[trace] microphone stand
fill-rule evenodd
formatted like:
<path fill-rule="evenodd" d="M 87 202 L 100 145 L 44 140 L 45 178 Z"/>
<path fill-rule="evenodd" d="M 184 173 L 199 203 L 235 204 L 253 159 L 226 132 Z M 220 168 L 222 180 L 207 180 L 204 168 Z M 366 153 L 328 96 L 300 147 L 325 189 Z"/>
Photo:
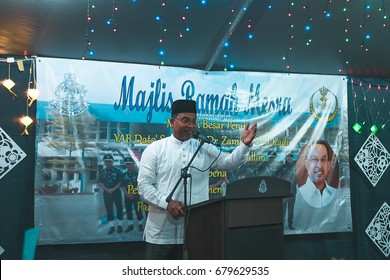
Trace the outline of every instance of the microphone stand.
<path fill-rule="evenodd" d="M 189 162 L 186 167 L 184 167 L 181 171 L 181 175 L 174 187 L 173 189 L 166 199 L 168 203 L 172 200 L 172 197 L 175 192 L 181 181 L 182 180 L 184 179 L 183 183 L 184 189 L 184 206 L 185 204 L 184 213 L 184 217 L 183 238 L 183 259 L 186 260 L 188 259 L 187 245 L 186 230 L 188 220 L 187 203 L 187 179 L 191 177 L 191 174 L 188 173 L 189 168 L 201 148 L 205 142 L 201 139 L 200 144 Z"/>

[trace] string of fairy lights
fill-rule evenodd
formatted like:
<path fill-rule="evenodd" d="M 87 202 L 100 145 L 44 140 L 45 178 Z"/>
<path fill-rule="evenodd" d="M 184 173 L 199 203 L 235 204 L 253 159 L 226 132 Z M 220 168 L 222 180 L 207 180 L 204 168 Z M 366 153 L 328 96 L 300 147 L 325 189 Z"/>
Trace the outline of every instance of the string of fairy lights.
<path fill-rule="evenodd" d="M 36 63 L 36 57 L 29 57 L 25 56 L 21 58 L 9 57 L 4 59 L 0 57 L 0 62 L 7 63 L 8 69 L 8 75 L 5 79 L 1 81 L 2 86 L 7 89 L 11 97 L 14 99 L 19 97 L 20 93 L 13 91 L 16 84 L 12 79 L 11 74 L 11 67 L 16 66 L 19 72 L 24 72 L 26 66 L 30 65 L 28 69 L 29 73 L 29 78 L 25 94 L 26 102 L 26 111 L 24 115 L 19 120 L 20 123 L 24 125 L 24 129 L 21 135 L 29 135 L 28 126 L 32 124 L 33 120 L 29 115 L 29 109 L 32 105 L 37 99 L 38 95 L 37 85 L 36 68 L 35 61 Z"/>
<path fill-rule="evenodd" d="M 106 24 L 111 27 L 113 32 L 116 32 L 117 30 L 117 22 L 116 17 L 119 9 L 117 4 L 115 0 L 113 0 L 112 3 L 111 16 L 110 18 L 106 20 Z"/>
<path fill-rule="evenodd" d="M 360 27 L 362 30 L 362 41 L 360 46 L 364 51 L 368 52 L 368 42 L 370 38 L 371 40 L 371 36 L 368 32 L 367 34 L 369 19 L 370 19 L 371 5 L 367 4 L 367 2 L 368 1 L 364 0 L 364 5 L 362 22 L 360 25 Z"/>
<path fill-rule="evenodd" d="M 350 18 L 349 17 L 348 11 L 349 6 L 348 5 L 350 1 L 348 0 L 344 0 L 342 11 L 343 18 L 342 25 L 342 37 L 343 39 L 341 43 L 341 48 L 340 46 L 339 52 L 342 56 L 343 61 L 345 66 L 349 65 L 349 61 L 345 50 L 347 48 L 349 41 Z M 339 68 L 339 72 L 341 73 L 343 68 Z"/>
<path fill-rule="evenodd" d="M 228 36 L 226 40 L 223 43 L 222 55 L 223 59 L 224 71 L 233 70 L 235 66 L 235 65 L 231 58 L 231 44 L 230 37 L 231 37 L 233 33 L 231 32 L 225 36 Z M 230 27 L 233 23 L 233 18 L 235 14 L 235 11 L 232 7 L 230 10 L 230 18 L 228 22 L 228 23 Z"/>
<path fill-rule="evenodd" d="M 166 27 L 164 26 L 165 22 L 164 17 L 165 17 L 164 12 L 165 14 L 166 3 L 163 1 L 161 1 L 160 6 L 160 14 L 156 16 L 156 20 L 160 23 L 159 28 L 160 26 L 160 30 L 159 35 L 160 33 L 159 42 L 159 48 L 158 52 L 160 60 L 160 65 L 162 66 L 165 64 L 164 59 L 164 57 L 166 53 L 164 46 L 165 40 L 165 34 L 167 31 Z"/>
<path fill-rule="evenodd" d="M 386 9 L 386 0 L 376 1 L 363 0 L 362 15 L 359 24 L 351 21 L 351 7 L 352 1 L 346 0 L 342 1 L 342 9 L 336 13 L 334 4 L 332 0 L 326 0 L 324 4 L 323 15 L 325 19 L 332 20 L 335 14 L 341 14 L 341 30 L 343 38 L 338 51 L 342 56 L 346 66 L 349 62 L 347 49 L 351 43 L 350 37 L 352 28 L 360 27 L 362 53 L 369 52 L 370 41 L 377 39 L 371 35 L 379 28 L 388 30 L 388 19 Z M 351 79 L 353 95 L 353 108 L 355 116 L 355 122 L 353 130 L 360 134 L 365 126 L 369 125 L 372 133 L 376 134 L 378 130 L 387 128 L 390 121 L 390 100 L 389 83 L 381 85 L 375 85 Z M 290 59 L 293 54 L 295 44 L 302 43 L 309 47 L 314 45 L 312 25 L 319 19 L 313 17 L 313 0 L 307 0 L 297 5 L 293 0 L 286 0 L 287 8 L 287 29 L 286 52 L 282 57 L 287 71 L 291 72 L 291 63 Z M 26 94 L 26 114 L 20 121 L 26 126 L 23 134 L 28 135 L 27 127 L 33 122 L 29 115 L 29 108 L 37 98 L 35 58 L 26 56 L 21 59 L 7 58 L 0 61 L 8 63 L 8 76 L 1 82 L 13 99 L 19 95 L 13 91 L 14 83 L 11 78 L 11 66 L 16 63 L 21 70 L 26 61 L 31 61 L 29 72 L 28 88 Z M 82 59 L 93 58 L 95 54 L 93 42 L 93 35 L 96 31 L 98 21 L 95 17 L 99 8 L 95 4 L 95 0 L 87 0 L 86 19 L 85 46 Z M 161 0 L 159 10 L 154 19 L 159 30 L 159 36 L 156 40 L 156 46 L 160 65 L 165 65 L 166 46 L 165 42 L 169 21 L 163 20 L 171 10 L 166 1 Z M 182 13 L 177 16 L 181 23 L 177 36 L 184 39 L 190 35 L 192 28 L 190 18 L 195 15 L 191 15 L 193 5 L 202 5 L 202 9 L 207 9 L 208 0 L 200 0 L 196 2 L 189 0 L 182 0 Z M 232 30 L 227 40 L 223 42 L 223 49 L 220 53 L 224 71 L 233 71 L 237 67 L 233 62 L 231 48 L 231 38 L 234 34 Z M 120 26 L 120 22 L 117 22 L 119 9 L 117 0 L 112 0 L 108 18 L 104 19 L 106 25 L 111 32 L 116 32 Z M 246 25 L 246 39 L 254 41 L 256 35 L 253 24 L 255 13 L 243 18 L 242 23 Z M 305 13 L 304 28 L 294 26 L 297 21 L 296 14 L 301 8 Z M 303 30 L 306 34 L 304 42 L 295 42 L 296 35 Z M 231 17 L 227 24 L 231 25 L 238 12 L 229 6 Z M 263 1 L 271 14 L 274 6 L 273 1 Z M 131 0 L 129 4 L 136 5 L 143 0 Z M 254 6 L 243 7 L 245 13 Z M 373 22 L 378 22 L 379 17 L 380 26 L 376 26 Z M 121 10 L 126 10 L 124 5 Z M 343 72 L 340 67 L 339 72 Z"/>
<path fill-rule="evenodd" d="M 183 13 L 181 16 L 182 28 L 180 32 L 179 33 L 179 37 L 182 38 L 183 38 L 185 34 L 190 32 L 191 30 L 189 22 L 190 13 L 190 9 L 189 0 L 186 0 L 183 5 Z"/>
<path fill-rule="evenodd" d="M 312 38 L 311 34 L 313 17 L 312 18 L 311 9 L 310 0 L 307 0 L 305 5 L 303 5 L 303 10 L 307 11 L 306 12 L 306 22 L 305 27 L 306 35 L 306 39 L 305 41 L 307 46 L 309 46 L 312 42 Z"/>
<path fill-rule="evenodd" d="M 86 19 L 87 23 L 86 26 L 87 26 L 85 34 L 86 38 L 85 37 L 86 45 L 83 52 L 82 59 L 86 59 L 86 54 L 88 54 L 91 58 L 94 54 L 94 52 L 91 40 L 90 38 L 92 33 L 96 32 L 95 31 L 94 26 L 93 28 L 92 14 L 93 9 L 95 9 L 95 5 L 91 3 L 91 0 L 88 0 L 87 2 L 87 6 Z"/>
<path fill-rule="evenodd" d="M 287 32 L 286 55 L 281 58 L 285 61 L 286 68 L 289 73 L 291 71 L 290 56 L 291 53 L 293 49 L 292 42 L 294 38 L 294 24 L 293 19 L 294 21 L 293 14 L 294 16 L 293 9 L 295 5 L 293 1 L 288 1 L 287 6 L 288 4 L 287 11 L 287 18 L 288 26 L 287 24 L 288 30 Z"/>
<path fill-rule="evenodd" d="M 357 79 L 352 79 L 350 80 L 353 97 L 353 110 L 355 117 L 355 123 L 351 126 L 356 133 L 361 134 L 365 126 L 369 127 L 370 132 L 375 135 L 380 129 L 385 129 L 390 121 L 390 99 L 389 84 L 374 84 Z"/>
<path fill-rule="evenodd" d="M 387 28 L 387 21 L 386 4 L 385 0 L 380 1 L 364 0 L 361 7 L 362 13 L 361 23 L 351 22 L 350 0 L 345 0 L 338 6 L 331 0 L 324 0 L 323 18 L 330 20 L 334 20 L 336 14 L 342 16 L 342 22 L 341 26 L 343 34 L 343 39 L 338 50 L 343 60 L 343 65 L 337 67 L 340 74 L 349 63 L 348 54 L 348 48 L 351 44 L 350 40 L 351 28 L 361 28 L 361 39 L 360 46 L 364 52 L 369 52 L 369 44 L 372 39 L 372 31 L 376 30 L 377 26 L 373 26 L 373 18 L 380 18 L 381 28 Z M 287 29 L 286 52 L 280 58 L 284 61 L 286 67 L 286 71 L 291 72 L 291 57 L 294 52 L 293 46 L 301 42 L 294 42 L 294 40 L 300 32 L 305 32 L 304 40 L 303 44 L 309 47 L 316 45 L 313 41 L 313 23 L 319 20 L 319 18 L 314 18 L 313 4 L 312 0 L 308 0 L 297 3 L 291 0 L 286 0 L 287 6 L 287 12 L 286 17 L 288 25 Z M 159 13 L 155 15 L 154 19 L 157 23 L 159 30 L 159 38 L 156 39 L 159 64 L 166 65 L 166 35 L 169 23 L 165 18 L 172 8 L 167 5 L 168 0 L 162 0 L 157 2 L 160 6 Z M 83 52 L 82 59 L 94 58 L 95 52 L 92 42 L 92 34 L 96 32 L 95 25 L 97 25 L 97 21 L 94 17 L 96 10 L 100 8 L 96 6 L 95 0 L 87 0 L 86 18 L 85 47 Z M 174 16 L 179 17 L 181 23 L 181 27 L 178 33 L 178 37 L 184 40 L 192 30 L 190 18 L 196 16 L 192 14 L 192 7 L 195 5 L 201 5 L 205 10 L 209 4 L 207 0 L 200 0 L 196 1 L 184 0 L 179 4 L 183 6 L 181 14 Z M 112 32 L 116 32 L 120 26 L 117 20 L 119 10 L 118 1 L 112 0 L 108 18 L 102 19 Z M 230 39 L 223 43 L 223 49 L 220 55 L 223 62 L 223 66 L 225 71 L 236 69 L 236 64 L 232 62 L 232 57 L 231 46 L 232 40 Z M 255 39 L 255 31 L 253 28 L 253 18 L 245 18 L 242 24 L 246 24 L 247 32 L 247 41 Z M 295 26 L 296 15 L 301 9 L 303 10 L 306 19 L 303 28 Z M 270 0 L 263 3 L 271 13 L 275 4 Z M 140 2 L 145 0 L 132 0 L 122 5 L 136 5 Z M 238 13 L 233 9 L 229 8 L 232 16 Z M 276 5 L 283 5 L 283 2 L 277 2 Z M 232 24 L 232 20 L 228 20 L 228 25 Z M 123 6 L 122 10 L 126 10 L 127 6 Z M 244 9 L 251 9 L 251 7 L 244 7 Z M 153 6 L 156 2 L 149 4 Z M 174 5 L 170 1 L 169 5 Z M 341 11 L 337 10 L 341 6 Z"/>

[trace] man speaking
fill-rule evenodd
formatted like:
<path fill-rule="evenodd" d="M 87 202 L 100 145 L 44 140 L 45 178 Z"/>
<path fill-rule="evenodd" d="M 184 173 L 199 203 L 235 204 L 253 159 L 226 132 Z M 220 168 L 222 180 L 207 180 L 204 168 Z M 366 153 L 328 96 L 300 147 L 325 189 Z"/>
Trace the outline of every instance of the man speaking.
<path fill-rule="evenodd" d="M 197 140 L 193 138 L 197 122 L 196 102 L 191 100 L 175 100 L 172 105 L 172 114 L 171 118 L 172 132 L 170 136 L 152 143 L 144 151 L 141 158 L 138 179 L 139 193 L 150 207 L 143 238 L 146 242 L 146 259 L 183 259 L 184 218 L 186 207 L 184 200 L 184 188 L 182 180 L 170 199 L 171 193 L 182 175 L 182 170 L 187 168 L 189 162 L 193 160 L 187 171 L 189 175 L 189 187 L 187 204 L 189 205 L 208 200 L 209 172 L 210 168 L 226 170 L 236 168 L 245 163 L 250 146 L 256 135 L 257 127 L 256 123 L 251 126 L 247 123 L 242 134 L 242 143 L 230 154 L 223 153 L 214 145 Z M 192 157 L 197 150 L 198 152 L 194 158 Z"/>

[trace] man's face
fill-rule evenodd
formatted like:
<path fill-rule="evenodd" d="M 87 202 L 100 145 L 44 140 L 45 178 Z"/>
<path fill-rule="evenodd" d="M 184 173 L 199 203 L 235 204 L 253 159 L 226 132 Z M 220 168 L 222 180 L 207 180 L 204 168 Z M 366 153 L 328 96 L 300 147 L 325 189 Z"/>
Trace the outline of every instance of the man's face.
<path fill-rule="evenodd" d="M 126 163 L 126 166 L 129 171 L 133 170 L 134 168 L 134 163 Z"/>
<path fill-rule="evenodd" d="M 104 163 L 105 164 L 107 169 L 108 169 L 112 168 L 113 164 L 113 161 L 111 160 L 105 160 Z"/>
<path fill-rule="evenodd" d="M 329 159 L 325 145 L 319 144 L 315 144 L 309 152 L 305 160 L 305 165 L 308 175 L 311 180 L 316 186 L 318 189 L 322 189 L 325 184 L 326 178 L 330 169 L 330 164 Z"/>
<path fill-rule="evenodd" d="M 195 131 L 196 125 L 196 114 L 194 113 L 178 113 L 172 120 L 173 135 L 178 139 L 184 141 L 189 139 L 193 137 L 193 132 Z"/>

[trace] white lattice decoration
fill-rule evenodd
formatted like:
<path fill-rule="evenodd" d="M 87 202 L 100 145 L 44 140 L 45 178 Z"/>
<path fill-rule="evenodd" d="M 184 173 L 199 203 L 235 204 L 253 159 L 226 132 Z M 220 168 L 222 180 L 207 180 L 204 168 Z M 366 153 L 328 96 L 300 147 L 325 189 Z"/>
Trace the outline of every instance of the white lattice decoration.
<path fill-rule="evenodd" d="M 10 171 L 22 160 L 26 157 L 25 153 L 13 140 L 0 126 L 0 179 L 6 175 Z"/>
<path fill-rule="evenodd" d="M 357 154 L 354 159 L 355 161 L 372 184 L 375 187 L 381 177 L 385 172 L 390 163 L 390 155 L 389 153 L 380 141 L 376 135 L 370 134 L 370 135 L 362 146 Z"/>
<path fill-rule="evenodd" d="M 388 257 L 390 253 L 390 209 L 389 205 L 385 202 L 378 211 L 373 219 L 366 229 L 365 232 L 370 238 L 377 246 L 386 257 Z"/>

